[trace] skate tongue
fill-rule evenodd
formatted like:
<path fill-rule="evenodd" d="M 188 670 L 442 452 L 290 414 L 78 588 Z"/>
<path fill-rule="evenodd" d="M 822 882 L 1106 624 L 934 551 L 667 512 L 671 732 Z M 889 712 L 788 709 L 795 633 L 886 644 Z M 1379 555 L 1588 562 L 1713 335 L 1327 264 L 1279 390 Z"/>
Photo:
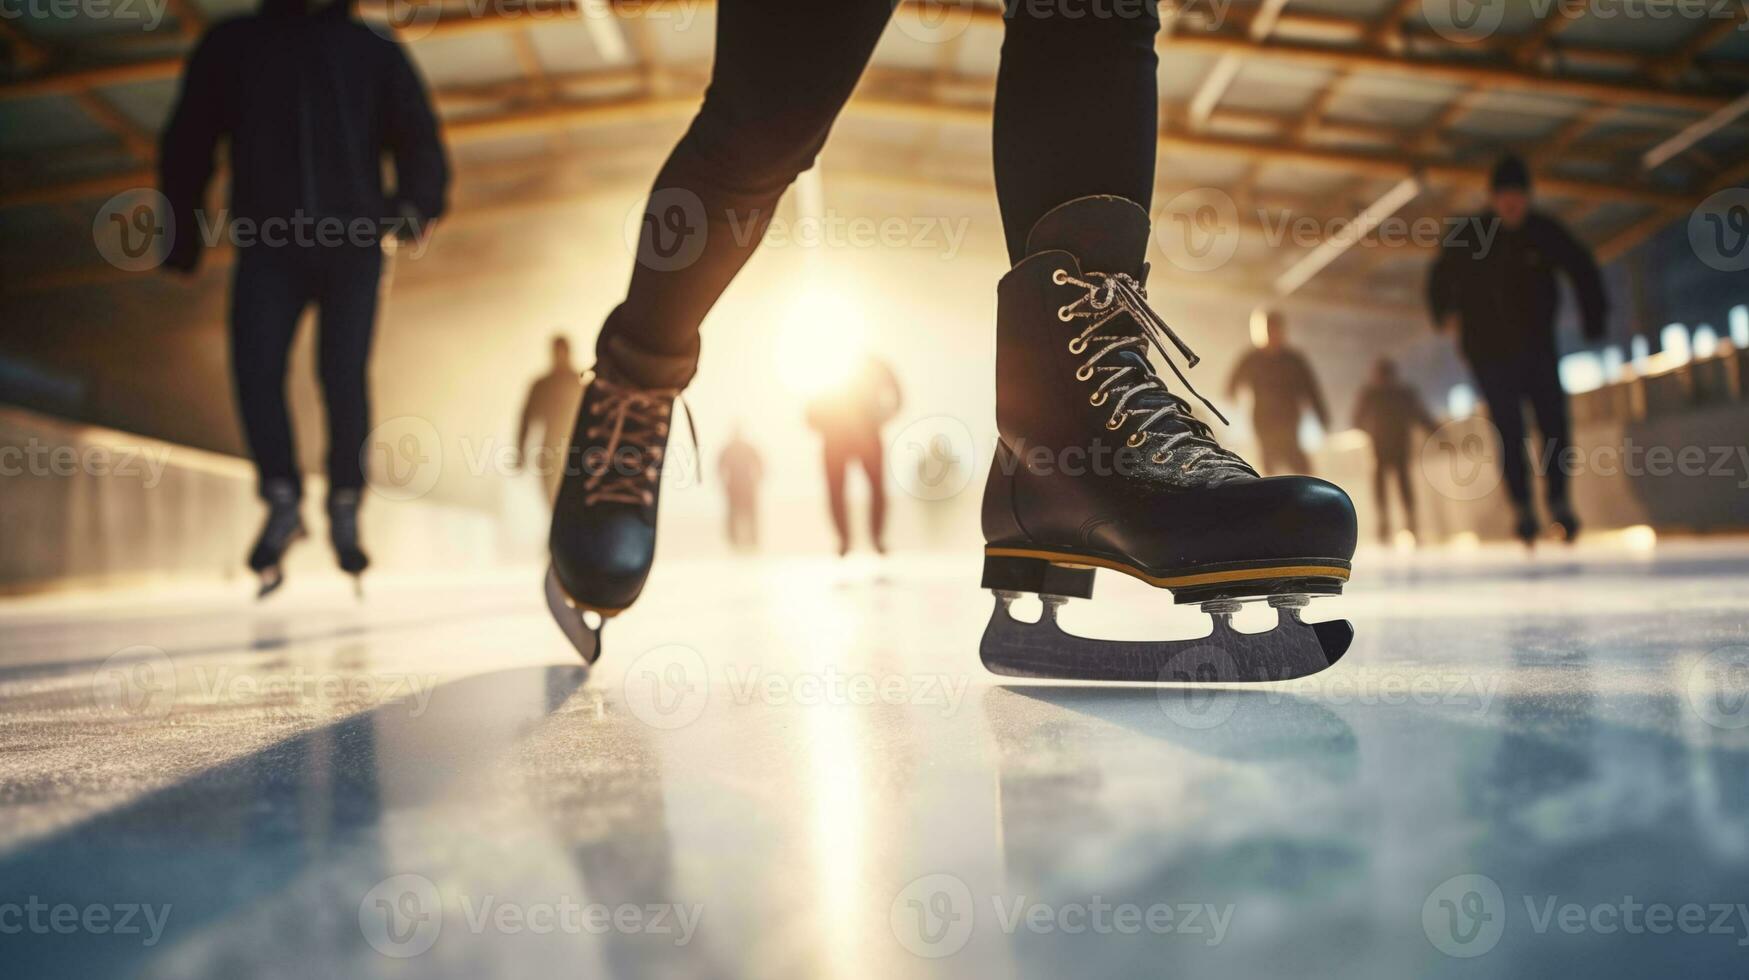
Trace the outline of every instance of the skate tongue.
<path fill-rule="evenodd" d="M 1027 255 L 1053 250 L 1063 250 L 1077 257 L 1083 272 L 1124 273 L 1140 282 L 1145 280 L 1145 263 L 1150 227 L 1148 213 L 1136 203 L 1117 196 L 1091 196 L 1077 199 L 1058 206 L 1040 218 L 1028 235 Z"/>

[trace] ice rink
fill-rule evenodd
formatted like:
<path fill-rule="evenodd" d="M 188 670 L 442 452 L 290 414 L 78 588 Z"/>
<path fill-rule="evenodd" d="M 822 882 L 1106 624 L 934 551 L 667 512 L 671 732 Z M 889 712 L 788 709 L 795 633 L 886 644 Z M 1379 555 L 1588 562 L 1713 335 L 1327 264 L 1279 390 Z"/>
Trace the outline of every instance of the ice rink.
<path fill-rule="evenodd" d="M 1574 550 L 1362 553 L 1349 595 L 1313 604 L 1307 619 L 1352 618 L 1359 636 L 1337 668 L 1301 682 L 1219 691 L 1009 683 L 982 670 L 976 646 L 991 603 L 976 587 L 977 558 L 664 564 L 636 610 L 608 626 L 603 664 L 587 676 L 544 615 L 536 570 L 487 577 L 377 580 L 361 605 L 338 579 L 296 579 L 274 603 L 254 606 L 245 584 L 202 592 L 67 595 L 0 605 L 1 880 L 8 900 L 0 943 L 9 976 L 375 976 L 776 977 L 1719 976 L 1740 974 L 1749 952 L 1749 595 L 1749 542 L 1599 543 Z M 1095 601 L 1070 605 L 1066 624 L 1114 636 L 1193 635 L 1199 616 L 1106 573 Z"/>

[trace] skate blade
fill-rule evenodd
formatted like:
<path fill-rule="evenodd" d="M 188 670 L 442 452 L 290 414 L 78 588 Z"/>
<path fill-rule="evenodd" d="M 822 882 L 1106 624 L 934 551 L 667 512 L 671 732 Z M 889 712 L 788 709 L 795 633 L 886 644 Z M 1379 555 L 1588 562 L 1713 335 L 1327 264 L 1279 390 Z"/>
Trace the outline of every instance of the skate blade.
<path fill-rule="evenodd" d="M 285 577 L 282 570 L 278 566 L 274 566 L 259 573 L 260 577 L 260 584 L 256 598 L 258 602 L 266 599 L 276 592 L 285 582 Z"/>
<path fill-rule="evenodd" d="M 1214 628 L 1208 636 L 1185 640 L 1151 641 L 1116 641 L 1085 638 L 1063 631 L 1055 616 L 1060 597 L 1048 597 L 1037 623 L 1022 622 L 1012 616 L 1011 603 L 1019 594 L 997 592 L 995 608 L 980 645 L 981 658 L 989 671 L 1008 676 L 1071 680 L 1095 680 L 1163 684 L 1248 683 L 1286 680 L 1315 674 L 1335 664 L 1348 649 L 1355 631 L 1345 620 L 1305 623 L 1295 607 L 1279 607 L 1279 625 L 1266 633 L 1246 634 L 1232 630 L 1228 615 L 1214 614 Z"/>
<path fill-rule="evenodd" d="M 601 631 L 607 618 L 612 615 L 577 604 L 568 595 L 559 581 L 555 569 L 549 566 L 545 581 L 544 590 L 549 610 L 556 624 L 586 663 L 591 665 L 599 658 L 601 651 Z M 591 613 L 600 618 L 600 624 L 591 627 L 586 618 Z"/>

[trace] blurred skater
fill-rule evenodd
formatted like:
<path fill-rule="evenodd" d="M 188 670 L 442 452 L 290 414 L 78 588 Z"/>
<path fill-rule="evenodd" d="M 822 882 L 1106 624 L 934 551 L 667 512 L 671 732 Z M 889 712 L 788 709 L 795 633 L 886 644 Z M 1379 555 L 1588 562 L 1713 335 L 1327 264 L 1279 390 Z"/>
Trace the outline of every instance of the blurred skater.
<path fill-rule="evenodd" d="M 764 474 L 762 458 L 756 448 L 744 438 L 741 426 L 736 424 L 729 440 L 719 457 L 717 471 L 725 487 L 727 510 L 727 536 L 732 548 L 743 551 L 752 551 L 758 548 L 758 490 Z"/>
<path fill-rule="evenodd" d="M 1390 528 L 1388 486 L 1393 480 L 1398 488 L 1404 516 L 1404 528 L 1412 534 L 1418 532 L 1409 462 L 1412 438 L 1417 428 L 1430 434 L 1437 426 L 1415 389 L 1400 380 L 1395 363 L 1388 358 L 1380 358 L 1375 364 L 1368 382 L 1359 395 L 1354 413 L 1354 425 L 1370 437 L 1375 463 L 1373 487 L 1378 516 L 1378 533 L 1381 544 L 1390 542 Z"/>
<path fill-rule="evenodd" d="M 845 492 L 846 471 L 853 461 L 860 465 L 866 476 L 870 493 L 870 540 L 876 551 L 885 554 L 885 524 L 884 457 L 880 428 L 898 413 L 901 395 L 897 381 L 887 364 L 871 357 L 865 359 L 841 389 L 817 397 L 808 407 L 807 424 L 822 435 L 826 478 L 832 519 L 838 538 L 840 556 L 850 551 L 850 527 Z"/>
<path fill-rule="evenodd" d="M 533 452 L 533 470 L 541 478 L 547 503 L 552 503 L 563 477 L 565 457 L 573 422 L 584 390 L 580 374 L 573 363 L 570 342 L 562 335 L 553 337 L 551 345 L 551 368 L 531 385 L 521 414 L 516 444 L 518 469 L 530 469 L 529 440 L 531 429 L 538 425 L 540 432 L 539 441 Z"/>
<path fill-rule="evenodd" d="M 1236 397 L 1242 389 L 1250 389 L 1253 401 L 1253 422 L 1260 448 L 1262 469 L 1266 474 L 1312 474 L 1310 462 L 1300 443 L 1299 428 L 1303 412 L 1309 407 L 1327 432 L 1330 426 L 1325 402 L 1307 358 L 1288 344 L 1286 317 L 1274 310 L 1265 313 L 1265 342 L 1242 358 L 1229 380 L 1228 397 Z"/>
<path fill-rule="evenodd" d="M 1516 515 L 1516 535 L 1529 544 L 1541 529 L 1532 501 L 1525 442 L 1524 405 L 1529 402 L 1545 445 L 1545 498 L 1551 518 L 1571 542 L 1579 532 L 1560 461 L 1570 441 L 1566 397 L 1560 385 L 1554 325 L 1559 301 L 1557 274 L 1565 274 L 1577 294 L 1584 336 L 1591 341 L 1603 338 L 1608 306 L 1598 267 L 1589 250 L 1555 219 L 1531 207 L 1531 176 L 1523 160 L 1509 155 L 1498 162 L 1491 176 L 1490 209 L 1465 225 L 1463 234 L 1449 237 L 1429 276 L 1428 297 L 1435 330 L 1455 333 L 1502 440 L 1503 473 Z"/>
<path fill-rule="evenodd" d="M 422 244 L 444 208 L 450 171 L 424 84 L 401 47 L 353 18 L 349 0 L 264 0 L 258 13 L 224 21 L 209 30 L 190 55 L 160 152 L 160 188 L 171 208 L 166 267 L 191 273 L 199 263 L 202 225 L 221 226 L 222 217 L 204 213 L 217 145 L 227 140 L 231 223 L 237 247 L 229 326 L 233 374 L 245 435 L 259 473 L 259 492 L 271 511 L 249 564 L 263 578 L 263 595 L 279 585 L 283 551 L 305 534 L 300 513 L 302 483 L 285 395 L 288 354 L 304 310 L 313 304 L 320 314 L 319 368 L 328 421 L 328 510 L 331 540 L 342 568 L 356 577 L 369 563 L 358 541 L 357 515 L 366 476 L 361 455 L 370 425 L 368 367 L 386 236 L 398 235 Z M 383 187 L 383 156 L 394 159 L 394 188 Z"/>

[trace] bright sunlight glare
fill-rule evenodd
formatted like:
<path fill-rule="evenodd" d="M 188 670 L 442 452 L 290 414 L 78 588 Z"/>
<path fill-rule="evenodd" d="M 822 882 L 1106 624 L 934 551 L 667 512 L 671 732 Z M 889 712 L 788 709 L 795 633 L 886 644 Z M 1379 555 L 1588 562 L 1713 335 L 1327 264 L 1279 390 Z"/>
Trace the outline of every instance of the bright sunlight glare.
<path fill-rule="evenodd" d="M 814 285 L 796 297 L 786 311 L 777 337 L 776 360 L 780 380 L 792 393 L 811 398 L 839 388 L 847 383 L 866 353 L 867 324 L 860 308 L 843 290 Z"/>

